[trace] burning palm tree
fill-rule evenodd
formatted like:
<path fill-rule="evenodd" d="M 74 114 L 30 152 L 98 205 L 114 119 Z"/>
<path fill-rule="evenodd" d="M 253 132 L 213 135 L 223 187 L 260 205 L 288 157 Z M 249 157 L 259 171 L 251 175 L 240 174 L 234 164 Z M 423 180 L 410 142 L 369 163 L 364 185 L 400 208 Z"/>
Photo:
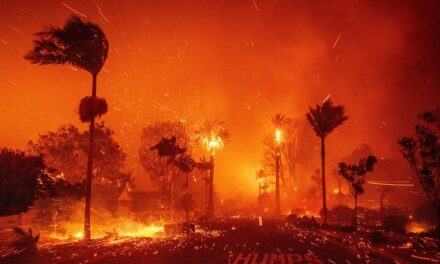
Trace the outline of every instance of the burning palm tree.
<path fill-rule="evenodd" d="M 212 217 L 214 214 L 214 194 L 213 196 L 214 188 L 214 158 L 216 151 L 223 148 L 225 144 L 229 141 L 230 135 L 229 131 L 226 126 L 224 122 L 217 120 L 207 121 L 195 130 L 196 140 L 200 143 L 202 143 L 206 150 L 210 152 L 210 162 L 211 164 L 209 181 L 208 202 L 208 208 L 207 217 Z"/>
<path fill-rule="evenodd" d="M 330 134 L 333 130 L 349 118 L 345 115 L 343 106 L 334 106 L 330 99 L 328 98 L 323 101 L 322 105 L 317 105 L 315 109 L 309 107 L 310 112 L 306 114 L 307 118 L 314 130 L 316 134 L 321 140 L 321 149 L 322 183 L 323 211 L 324 224 L 328 223 L 327 222 L 326 189 L 325 176 L 325 140 L 326 136 Z"/>
<path fill-rule="evenodd" d="M 35 64 L 45 65 L 50 64 L 56 64 L 71 65 L 87 71 L 92 75 L 92 96 L 81 99 L 79 112 L 81 121 L 90 123 L 89 140 L 86 187 L 85 221 L 84 222 L 84 239 L 90 240 L 90 215 L 92 175 L 93 169 L 94 138 L 95 118 L 100 116 L 106 113 L 108 108 L 105 99 L 96 97 L 97 90 L 96 85 L 97 76 L 105 63 L 108 53 L 108 42 L 104 33 L 98 25 L 88 22 L 84 22 L 76 16 L 73 16 L 68 19 L 63 28 L 58 28 L 51 26 L 47 30 L 36 33 L 37 38 L 34 42 L 34 49 L 24 56 L 25 58 Z"/>
<path fill-rule="evenodd" d="M 288 120 L 284 115 L 280 114 L 277 114 L 272 117 L 272 124 L 274 125 L 275 129 L 275 134 L 276 152 L 275 161 L 276 165 L 276 169 L 275 196 L 276 196 L 275 203 L 275 212 L 277 216 L 279 216 L 281 212 L 280 197 L 280 163 L 280 144 L 282 140 L 282 133 L 281 128 L 285 125 Z"/>

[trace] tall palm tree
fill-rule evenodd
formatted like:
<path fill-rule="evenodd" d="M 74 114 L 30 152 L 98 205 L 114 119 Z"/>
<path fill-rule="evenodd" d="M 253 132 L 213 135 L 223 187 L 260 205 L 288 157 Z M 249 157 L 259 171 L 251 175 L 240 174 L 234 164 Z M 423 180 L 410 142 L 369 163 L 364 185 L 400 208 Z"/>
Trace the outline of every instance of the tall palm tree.
<path fill-rule="evenodd" d="M 208 193 L 208 203 L 207 218 L 214 217 L 214 169 L 215 167 L 214 162 L 214 158 L 216 151 L 223 148 L 225 144 L 229 142 L 230 134 L 225 122 L 216 119 L 214 120 L 208 120 L 201 124 L 195 131 L 195 136 L 196 142 L 203 144 L 206 149 L 210 152 L 210 161 L 211 165 L 210 174 L 208 179 L 209 183 L 208 184 L 209 188 Z"/>
<path fill-rule="evenodd" d="M 327 216 L 326 193 L 325 170 L 325 140 L 326 136 L 330 134 L 333 130 L 349 118 L 345 115 L 343 106 L 334 106 L 330 99 L 326 99 L 321 105 L 317 105 L 315 109 L 309 106 L 309 113 L 306 114 L 307 118 L 317 135 L 321 140 L 321 146 L 322 186 L 323 208 L 323 212 L 324 224 L 328 223 L 327 222 Z"/>
<path fill-rule="evenodd" d="M 108 53 L 108 41 L 104 33 L 98 25 L 88 22 L 84 22 L 76 16 L 71 16 L 62 28 L 50 26 L 47 30 L 36 33 L 37 38 L 34 42 L 34 49 L 25 55 L 25 59 L 34 64 L 46 65 L 49 64 L 58 64 L 71 65 L 87 71 L 92 75 L 92 96 L 83 98 L 80 103 L 80 119 L 84 122 L 90 122 L 88 160 L 87 166 L 86 193 L 85 215 L 84 226 L 84 239 L 90 240 L 90 215 L 92 175 L 93 169 L 94 139 L 95 117 L 101 116 L 107 112 L 107 104 L 105 99 L 96 97 L 96 84 L 97 76 L 105 63 Z"/>
<path fill-rule="evenodd" d="M 275 213 L 278 217 L 281 213 L 280 196 L 280 162 L 280 149 L 279 145 L 281 141 L 281 134 L 280 129 L 285 125 L 288 120 L 283 114 L 277 114 L 273 115 L 271 121 L 275 128 L 276 153 L 275 157 L 276 171 L 275 192 Z"/>

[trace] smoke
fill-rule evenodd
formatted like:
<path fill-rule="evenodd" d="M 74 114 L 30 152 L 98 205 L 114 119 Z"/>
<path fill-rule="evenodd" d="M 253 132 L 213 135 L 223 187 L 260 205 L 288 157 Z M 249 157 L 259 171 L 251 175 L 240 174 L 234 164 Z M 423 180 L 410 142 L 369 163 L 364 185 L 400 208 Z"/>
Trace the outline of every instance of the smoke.
<path fill-rule="evenodd" d="M 345 105 L 349 120 L 328 137 L 328 170 L 336 166 L 338 161 L 363 143 L 370 145 L 377 156 L 400 158 L 397 142 L 399 137 L 412 133 L 417 113 L 435 106 L 440 100 L 440 44 L 439 1 L 389 1 L 255 1 L 258 11 L 252 1 L 209 2 L 175 1 L 168 2 L 156 1 L 103 2 L 99 12 L 91 2 L 76 2 L 74 8 L 102 26 L 111 43 L 108 60 L 98 80 L 98 95 L 106 98 L 111 108 L 104 119 L 116 132 L 116 137 L 128 154 L 129 169 L 133 171 L 137 185 L 145 188 L 147 178 L 137 160 L 140 133 L 145 124 L 160 119 L 182 120 L 190 124 L 203 119 L 221 118 L 231 127 L 231 142 L 216 157 L 216 188 L 225 198 L 240 195 L 254 197 L 258 190 L 254 174 L 261 167 L 262 151 L 261 138 L 270 130 L 269 117 L 278 111 L 294 118 L 304 118 L 309 106 L 320 102 L 330 94 L 334 103 Z M 66 123 L 80 124 L 75 110 L 78 101 L 91 93 L 91 81 L 85 72 L 67 67 L 30 65 L 21 58 L 32 45 L 32 34 L 49 24 L 61 25 L 71 11 L 55 3 L 38 4 L 34 1 L 15 1 L 5 4 L 0 18 L 5 26 L 0 31 L 0 64 L 0 98 L 1 124 L 7 124 L 0 132 L 0 145 L 10 147 L 21 147 L 31 138 Z M 303 177 L 308 178 L 319 165 L 319 150 L 315 150 L 316 161 L 311 163 Z M 18 28 L 22 34 L 10 28 Z"/>

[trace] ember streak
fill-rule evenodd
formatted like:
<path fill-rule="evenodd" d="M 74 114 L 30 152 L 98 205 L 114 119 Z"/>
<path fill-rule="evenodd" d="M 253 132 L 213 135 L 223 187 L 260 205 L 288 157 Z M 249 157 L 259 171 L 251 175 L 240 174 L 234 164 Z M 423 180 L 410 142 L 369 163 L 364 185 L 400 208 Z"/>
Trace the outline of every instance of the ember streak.
<path fill-rule="evenodd" d="M 0 263 L 226 263 L 230 264 L 353 263 L 440 263 L 440 1 L 436 0 L 340 0 L 336 1 L 248 0 L 235 1 L 55 0 L 0 0 L 0 243 Z"/>

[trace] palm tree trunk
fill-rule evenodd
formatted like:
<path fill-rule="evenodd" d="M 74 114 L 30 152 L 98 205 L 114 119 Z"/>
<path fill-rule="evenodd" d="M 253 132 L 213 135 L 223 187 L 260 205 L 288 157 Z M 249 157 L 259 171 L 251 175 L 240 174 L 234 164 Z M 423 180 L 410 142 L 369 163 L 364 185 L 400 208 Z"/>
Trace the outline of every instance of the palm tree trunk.
<path fill-rule="evenodd" d="M 440 247 L 440 211 L 438 208 L 437 210 L 437 229 L 438 247 Z"/>
<path fill-rule="evenodd" d="M 259 187 L 258 200 L 258 211 L 261 212 L 261 179 L 259 179 L 259 184 L 258 189 Z"/>
<path fill-rule="evenodd" d="M 185 209 L 186 209 L 186 221 L 188 225 L 188 229 L 189 227 L 189 179 L 188 174 L 189 174 L 187 171 L 186 176 L 186 191 L 187 193 Z"/>
<path fill-rule="evenodd" d="M 206 221 L 208 217 L 209 205 L 209 180 L 210 179 L 206 178 L 205 185 L 205 215 Z"/>
<path fill-rule="evenodd" d="M 357 195 L 355 195 L 354 200 L 355 198 L 354 213 L 354 226 L 356 229 L 358 225 L 357 210 L 358 212 L 357 199 Z"/>
<path fill-rule="evenodd" d="M 326 190 L 325 171 L 325 137 L 321 137 L 321 156 L 322 176 L 322 189 L 323 209 L 323 223 L 326 224 L 327 224 L 327 214 L 326 195 Z"/>
<path fill-rule="evenodd" d="M 280 175 L 280 151 L 278 146 L 277 145 L 276 154 L 276 184 L 275 203 L 276 201 L 275 208 L 275 213 L 277 217 L 279 217 L 281 213 L 280 210 L 280 185 L 279 181 Z"/>
<path fill-rule="evenodd" d="M 213 195 L 214 189 L 214 166 L 214 155 L 211 155 L 210 158 L 211 165 L 209 182 L 208 201 L 208 218 L 209 218 L 213 217 L 214 213 L 214 193 Z"/>
<path fill-rule="evenodd" d="M 87 166 L 86 188 L 85 207 L 84 231 L 84 240 L 91 240 L 90 221 L 91 197 L 92 180 L 93 166 L 94 144 L 95 117 L 90 121 L 89 136 L 88 161 Z M 96 97 L 96 76 L 97 75 L 93 74 L 92 97 Z"/>

